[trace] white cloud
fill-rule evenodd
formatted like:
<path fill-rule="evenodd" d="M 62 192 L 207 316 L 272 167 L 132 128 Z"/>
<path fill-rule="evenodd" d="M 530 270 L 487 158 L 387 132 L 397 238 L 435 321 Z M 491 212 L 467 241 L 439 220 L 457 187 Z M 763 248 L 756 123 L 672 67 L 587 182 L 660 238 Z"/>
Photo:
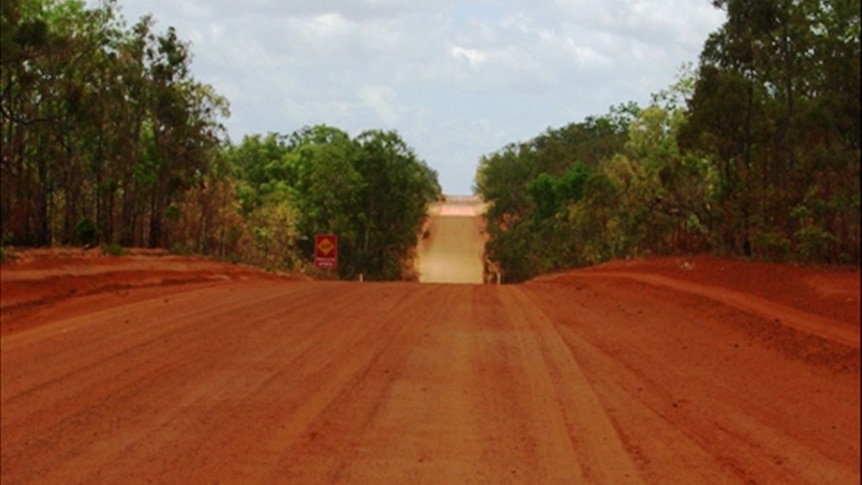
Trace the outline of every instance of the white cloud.
<path fill-rule="evenodd" d="M 343 36 L 351 32 L 351 27 L 345 19 L 336 13 L 326 13 L 312 17 L 311 22 L 306 25 L 306 34 L 312 34 L 308 37 L 319 36 Z"/>
<path fill-rule="evenodd" d="M 613 65 L 613 60 L 609 57 L 602 54 L 592 47 L 578 44 L 574 39 L 567 38 L 565 42 L 572 54 L 577 65 L 584 67 L 588 67 L 592 66 L 599 67 L 607 67 Z"/>
<path fill-rule="evenodd" d="M 371 108 L 384 123 L 388 126 L 395 126 L 400 120 L 399 109 L 396 92 L 392 89 L 385 86 L 363 86 L 358 91 L 358 97 L 367 107 Z"/>
<path fill-rule="evenodd" d="M 478 159 L 510 142 L 527 140 L 547 129 L 606 112 L 610 106 L 631 100 L 648 102 L 650 94 L 668 86 L 683 62 L 695 62 L 705 39 L 723 20 L 722 13 L 703 0 L 491 0 L 418 2 L 406 0 L 119 0 L 126 19 L 133 24 L 143 13 L 152 12 L 160 31 L 173 24 L 182 39 L 192 41 L 192 71 L 197 80 L 211 84 L 231 101 L 232 118 L 225 122 L 234 141 L 249 133 L 290 132 L 308 124 L 327 123 L 354 134 L 372 128 L 395 129 L 439 174 L 445 190 L 456 193 L 469 191 Z"/>
<path fill-rule="evenodd" d="M 476 68 L 487 60 L 489 56 L 487 52 L 476 49 L 471 49 L 456 45 L 450 48 L 452 57 L 458 60 L 466 60 L 470 65 L 472 67 Z"/>

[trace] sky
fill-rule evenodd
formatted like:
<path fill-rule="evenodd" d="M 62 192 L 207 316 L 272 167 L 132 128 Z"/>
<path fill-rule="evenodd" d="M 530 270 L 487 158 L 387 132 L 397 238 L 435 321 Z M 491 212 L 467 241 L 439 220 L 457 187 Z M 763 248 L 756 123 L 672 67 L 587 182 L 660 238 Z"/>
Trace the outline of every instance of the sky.
<path fill-rule="evenodd" d="M 436 172 L 445 194 L 471 194 L 479 159 L 512 143 L 527 141 L 550 129 L 608 113 L 611 107 L 631 101 L 646 105 L 652 94 L 671 86 L 685 63 L 696 64 L 705 39 L 724 22 L 724 13 L 707 0 L 510 0 L 488 1 L 434 0 L 119 0 L 120 11 L 130 26 L 144 14 L 152 14 L 158 33 L 175 26 L 179 38 L 190 43 L 192 74 L 197 82 L 208 84 L 229 101 L 231 116 L 223 122 L 232 141 L 239 144 L 245 135 L 293 132 L 306 126 L 328 124 L 355 136 L 369 129 L 393 130 Z"/>

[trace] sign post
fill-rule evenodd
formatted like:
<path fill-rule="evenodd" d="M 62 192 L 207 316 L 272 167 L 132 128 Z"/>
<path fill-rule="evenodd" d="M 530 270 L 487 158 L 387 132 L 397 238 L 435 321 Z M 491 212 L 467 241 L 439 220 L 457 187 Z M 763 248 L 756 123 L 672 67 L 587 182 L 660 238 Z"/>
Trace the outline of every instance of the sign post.
<path fill-rule="evenodd" d="M 337 267 L 338 240 L 336 235 L 332 234 L 317 234 L 315 237 L 315 266 L 322 269 L 333 269 Z"/>

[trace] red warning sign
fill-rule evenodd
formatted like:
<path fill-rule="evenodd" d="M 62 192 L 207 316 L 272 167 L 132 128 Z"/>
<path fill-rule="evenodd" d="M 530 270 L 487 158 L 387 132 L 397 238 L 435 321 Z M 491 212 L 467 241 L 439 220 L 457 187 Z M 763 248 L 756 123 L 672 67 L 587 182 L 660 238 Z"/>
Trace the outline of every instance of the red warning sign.
<path fill-rule="evenodd" d="M 337 259 L 338 247 L 337 236 L 333 234 L 317 234 L 315 237 L 315 266 L 319 268 L 332 269 L 337 266 Z"/>

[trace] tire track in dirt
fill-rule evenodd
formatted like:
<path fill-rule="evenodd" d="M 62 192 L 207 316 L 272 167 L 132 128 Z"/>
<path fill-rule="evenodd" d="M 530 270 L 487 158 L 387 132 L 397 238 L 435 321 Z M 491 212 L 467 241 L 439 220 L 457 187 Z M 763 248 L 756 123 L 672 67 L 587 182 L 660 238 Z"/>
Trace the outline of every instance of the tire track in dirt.
<path fill-rule="evenodd" d="M 635 468 L 584 380 L 570 380 L 579 373 L 549 322 L 523 305 L 526 301 L 517 288 L 461 287 L 442 285 L 429 292 L 422 307 L 434 310 L 424 314 L 414 311 L 401 317 L 411 322 L 381 354 L 372 372 L 381 376 L 363 379 L 347 390 L 317 420 L 266 481 L 326 483 L 574 483 L 588 481 L 603 483 L 639 483 Z"/>
<path fill-rule="evenodd" d="M 571 452 L 559 455 L 556 462 L 550 463 L 544 474 L 537 477 L 540 483 L 569 483 L 580 482 L 603 483 L 642 483 L 631 459 L 579 366 L 572 356 L 552 323 L 519 287 L 506 287 L 499 306 L 507 310 L 522 338 L 523 360 L 534 399 L 541 400 L 530 407 L 539 411 L 543 424 L 536 428 L 544 446 L 552 438 L 559 442 L 554 448 L 543 450 L 542 456 L 553 456 L 553 452 L 565 448 L 564 440 L 568 441 Z M 569 476 L 559 474 L 573 458 L 577 460 L 579 471 L 577 475 Z M 543 407 L 540 402 L 550 398 L 554 399 Z M 543 366 L 529 365 L 539 361 Z"/>
<path fill-rule="evenodd" d="M 525 307 L 521 289 L 446 285 L 338 284 L 328 283 L 282 284 L 265 282 L 208 288 L 176 295 L 172 304 L 160 298 L 98 311 L 3 338 L 3 363 L 23 370 L 15 374 L 3 371 L 3 483 L 108 483 L 127 482 L 198 483 L 217 478 L 224 483 L 404 483 L 521 483 L 533 480 L 558 484 L 589 479 L 618 483 L 617 469 L 634 480 L 634 472 L 623 455 L 598 456 L 614 448 L 588 444 L 617 439 L 611 427 L 593 421 L 602 414 L 599 408 L 570 410 L 586 401 L 561 387 L 559 379 L 572 377 L 572 364 L 547 320 Z"/>
<path fill-rule="evenodd" d="M 859 480 L 858 373 L 835 374 L 829 367 L 814 365 L 771 348 L 745 332 L 744 327 L 734 329 L 735 322 L 754 317 L 738 312 L 733 320 L 712 320 L 696 303 L 699 297 L 675 298 L 675 290 L 655 286 L 650 293 L 636 284 L 608 278 L 578 278 L 576 286 L 543 282 L 526 285 L 535 304 L 549 316 L 583 370 L 647 483 L 854 483 Z"/>
<path fill-rule="evenodd" d="M 226 329 L 237 320 L 234 314 L 242 314 L 284 290 L 270 285 L 261 295 L 260 288 L 252 285 L 246 289 L 254 292 L 241 299 L 230 298 L 230 288 L 215 289 L 214 296 L 219 303 L 200 302 L 197 294 L 184 294 L 171 306 L 167 298 L 142 302 L 72 319 L 3 339 L 3 365 L 28 370 L 17 375 L 4 372 L 3 395 L 4 419 L 21 423 L 20 432 L 25 435 L 50 436 L 54 446 L 67 451 L 63 456 L 51 458 L 50 463 L 65 470 L 84 474 L 93 467 L 77 460 L 78 455 L 84 455 L 87 447 L 110 436 L 118 427 L 129 429 L 128 425 L 153 424 L 141 421 L 150 414 L 163 421 L 171 416 L 173 392 L 182 391 L 210 367 L 233 342 L 223 337 L 229 333 Z M 52 467 L 31 459 L 23 464 L 14 463 L 4 452 L 4 466 L 27 466 L 39 474 Z M 9 443 L 21 437 L 11 427 L 3 427 L 4 441 Z M 33 337 L 41 337 L 45 344 L 35 356 L 31 349 Z M 122 433 L 128 441 L 134 441 L 136 430 Z M 57 480 L 68 483 L 74 481 L 74 475 Z M 264 314 L 259 317 L 265 321 L 272 314 Z M 90 430 L 87 434 L 77 432 L 82 428 Z"/>
<path fill-rule="evenodd" d="M 448 396 L 427 393 L 427 375 L 405 383 L 402 377 L 417 351 L 417 341 L 429 337 L 429 321 L 437 321 L 446 310 L 458 306 L 453 302 L 457 292 L 451 287 L 413 286 L 408 299 L 394 311 L 381 316 L 380 325 L 387 338 L 364 354 L 359 365 L 348 365 L 357 355 L 342 355 L 339 362 L 362 371 L 355 372 L 354 379 L 342 382 L 334 398 L 328 401 L 325 409 L 318 408 L 307 414 L 307 427 L 300 438 L 280 454 L 281 458 L 270 464 L 271 470 L 266 476 L 266 482 L 317 483 L 370 483 L 377 481 L 388 483 L 405 482 L 416 476 L 414 468 L 431 465 L 435 461 L 426 453 L 435 449 L 416 449 L 416 438 L 426 434 L 432 415 L 419 411 L 415 398 L 432 405 L 436 404 L 441 412 L 458 401 L 447 401 Z M 454 465 L 440 470 L 439 481 L 457 472 Z M 448 420 L 441 425 L 454 432 L 458 423 Z M 419 298 L 431 305 L 416 305 Z"/>

